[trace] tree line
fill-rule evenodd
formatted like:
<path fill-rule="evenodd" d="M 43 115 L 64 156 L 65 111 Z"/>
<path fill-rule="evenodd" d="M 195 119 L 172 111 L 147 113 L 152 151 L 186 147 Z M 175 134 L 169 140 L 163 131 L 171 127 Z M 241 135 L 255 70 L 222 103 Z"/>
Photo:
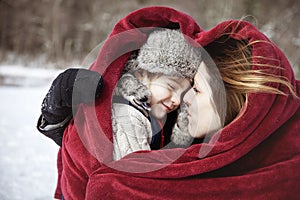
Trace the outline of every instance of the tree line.
<path fill-rule="evenodd" d="M 45 55 L 48 61 L 54 62 L 60 60 L 70 61 L 75 59 L 81 60 L 98 44 L 104 40 L 108 35 L 117 21 L 131 12 L 137 9 L 148 6 L 161 5 L 169 6 L 187 13 L 193 17 L 203 29 L 210 29 L 219 22 L 230 19 L 244 19 L 249 21 L 262 31 L 284 51 L 299 75 L 298 69 L 300 65 L 300 30 L 299 26 L 300 16 L 300 2 L 296 0 L 273 0 L 271 4 L 269 0 L 240 0 L 242 1 L 228 0 L 221 1 L 215 0 L 191 0 L 187 1 L 173 0 L 132 0 L 128 1 L 120 0 L 87 0 L 83 1 L 71 0 L 0 0 L 0 61 L 6 60 L 8 54 L 12 52 L 17 55 L 27 55 L 33 57 L 41 55 Z"/>

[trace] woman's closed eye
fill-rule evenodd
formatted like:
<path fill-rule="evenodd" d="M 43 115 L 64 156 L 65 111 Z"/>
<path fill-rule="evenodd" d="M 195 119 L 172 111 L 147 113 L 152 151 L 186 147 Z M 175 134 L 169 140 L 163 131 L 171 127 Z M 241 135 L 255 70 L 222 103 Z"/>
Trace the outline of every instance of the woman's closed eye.
<path fill-rule="evenodd" d="M 193 91 L 197 94 L 201 92 L 194 86 L 193 85 Z"/>

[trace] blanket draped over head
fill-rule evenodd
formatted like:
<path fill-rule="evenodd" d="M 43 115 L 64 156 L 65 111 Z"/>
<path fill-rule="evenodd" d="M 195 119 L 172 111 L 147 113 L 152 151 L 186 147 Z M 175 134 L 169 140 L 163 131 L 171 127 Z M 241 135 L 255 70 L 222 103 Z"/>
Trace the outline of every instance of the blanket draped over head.
<path fill-rule="evenodd" d="M 215 199 L 294 199 L 300 196 L 300 120 L 299 99 L 294 98 L 290 95 L 251 93 L 238 118 L 214 135 L 210 141 L 206 143 L 195 144 L 186 149 L 178 148 L 157 150 L 149 152 L 143 151 L 131 154 L 118 161 L 112 161 L 112 143 L 111 106 L 113 90 L 132 51 L 139 49 L 146 40 L 148 33 L 156 27 L 178 29 L 184 34 L 203 47 L 209 44 L 224 34 L 236 39 L 248 40 L 252 47 L 253 62 L 263 64 L 252 68 L 266 68 L 270 65 L 281 67 L 267 69 L 271 73 L 277 76 L 282 76 L 292 84 L 299 96 L 300 92 L 300 82 L 295 80 L 291 66 L 282 51 L 263 34 L 248 22 L 232 20 L 223 22 L 208 30 L 202 30 L 192 18 L 186 14 L 170 8 L 162 7 L 150 7 L 135 11 L 119 21 L 115 26 L 101 49 L 97 58 L 90 68 L 102 74 L 105 82 L 105 88 L 100 98 L 92 105 L 83 105 L 78 108 L 76 116 L 64 132 L 63 144 L 58 156 L 59 179 L 55 197 L 60 198 L 63 192 L 65 199 Z M 274 82 L 273 86 L 288 93 L 287 88 Z"/>

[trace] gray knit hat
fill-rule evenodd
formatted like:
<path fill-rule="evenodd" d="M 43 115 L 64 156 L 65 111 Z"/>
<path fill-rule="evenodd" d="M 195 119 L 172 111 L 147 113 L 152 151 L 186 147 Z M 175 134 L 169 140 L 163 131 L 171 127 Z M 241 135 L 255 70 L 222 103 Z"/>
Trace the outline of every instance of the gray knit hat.
<path fill-rule="evenodd" d="M 145 44 L 141 47 L 135 60 L 128 61 L 133 62 L 131 66 L 131 70 L 143 69 L 149 72 L 154 73 L 161 73 L 166 75 L 173 76 L 188 78 L 193 78 L 202 60 L 201 55 L 201 48 L 193 47 L 189 44 L 187 42 L 182 33 L 178 30 L 162 29 L 151 32 Z"/>

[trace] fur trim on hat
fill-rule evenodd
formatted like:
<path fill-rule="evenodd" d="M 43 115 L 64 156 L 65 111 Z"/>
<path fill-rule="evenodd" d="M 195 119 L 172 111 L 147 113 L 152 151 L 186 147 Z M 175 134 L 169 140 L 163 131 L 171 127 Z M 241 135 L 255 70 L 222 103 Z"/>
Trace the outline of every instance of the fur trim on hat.
<path fill-rule="evenodd" d="M 150 90 L 133 75 L 129 73 L 124 73 L 126 74 L 123 74 L 119 81 L 117 86 L 114 91 L 114 95 L 121 96 L 130 101 L 133 98 L 139 101 L 144 102 L 149 102 L 151 98 L 151 94 Z"/>
<path fill-rule="evenodd" d="M 129 60 L 131 68 L 136 70 L 141 69 L 145 70 L 152 73 L 159 73 L 170 76 L 175 76 L 185 78 L 193 78 L 202 60 L 201 55 L 201 49 L 199 48 L 193 47 L 189 44 L 187 42 L 183 34 L 178 30 L 164 29 L 154 31 L 150 34 L 146 42 L 140 49 L 136 58 L 136 60 L 132 59 Z"/>

